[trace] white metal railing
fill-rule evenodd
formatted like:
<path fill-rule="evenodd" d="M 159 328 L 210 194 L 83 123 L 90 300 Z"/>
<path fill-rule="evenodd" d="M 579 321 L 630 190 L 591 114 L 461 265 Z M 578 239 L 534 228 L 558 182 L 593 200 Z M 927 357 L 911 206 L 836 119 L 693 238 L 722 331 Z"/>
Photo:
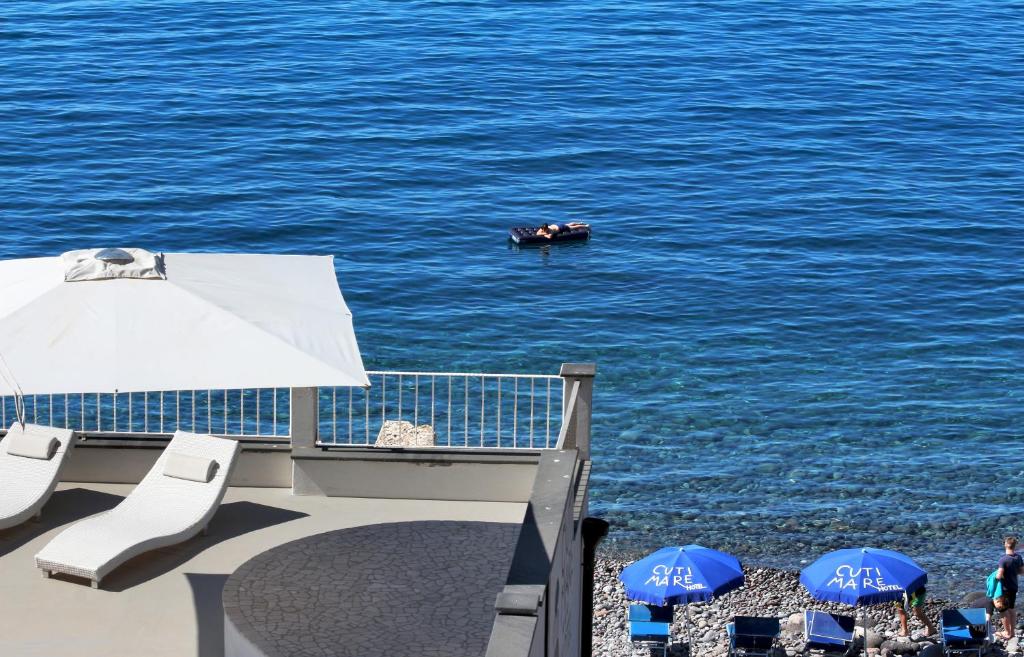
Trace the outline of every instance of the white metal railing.
<path fill-rule="evenodd" d="M 556 375 L 382 371 L 368 371 L 371 388 L 319 388 L 318 444 L 325 446 L 374 446 L 385 422 L 405 421 L 395 425 L 399 439 L 411 427 L 432 433 L 437 447 L 466 448 L 538 449 L 555 448 L 566 429 L 562 417 L 563 379 Z M 257 440 L 286 440 L 290 437 L 291 396 L 288 388 L 259 389 L 29 395 L 23 400 L 26 422 L 69 428 L 92 435 L 123 438 L 155 436 L 180 430 Z M 0 428 L 7 429 L 16 419 L 14 397 L 0 397 Z"/>
<path fill-rule="evenodd" d="M 92 434 L 135 435 L 165 434 L 180 430 L 259 440 L 288 438 L 290 431 L 290 392 L 287 388 L 235 390 L 205 390 L 103 394 L 88 393 L 80 394 L 27 395 L 24 400 L 25 422 L 63 427 Z M 3 429 L 7 429 L 16 419 L 14 397 L 0 397 L 0 414 Z"/>
<path fill-rule="evenodd" d="M 368 371 L 371 387 L 367 389 L 339 388 L 321 388 L 319 392 L 319 444 L 326 446 L 373 446 L 385 421 L 406 421 L 413 427 L 430 424 L 438 447 L 467 448 L 536 449 L 554 447 L 561 427 L 563 386 L 561 377 L 553 375 L 381 371 Z M 399 434 L 409 429 L 409 425 L 398 423 L 395 427 Z"/>

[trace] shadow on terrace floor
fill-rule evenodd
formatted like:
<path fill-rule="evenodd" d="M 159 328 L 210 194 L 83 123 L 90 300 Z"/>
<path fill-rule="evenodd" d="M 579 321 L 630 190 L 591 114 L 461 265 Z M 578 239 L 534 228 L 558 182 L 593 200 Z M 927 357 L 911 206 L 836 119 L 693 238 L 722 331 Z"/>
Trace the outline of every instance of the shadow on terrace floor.
<path fill-rule="evenodd" d="M 41 535 L 55 528 L 113 508 L 124 498 L 120 496 L 83 488 L 74 488 L 54 492 L 43 509 L 41 519 L 37 521 L 30 520 L 15 527 L 0 531 L 0 558 Z"/>
<path fill-rule="evenodd" d="M 224 657 L 224 614 L 222 600 L 223 589 L 229 576 L 225 574 L 207 574 L 185 573 L 193 593 L 198 628 L 197 645 L 197 657 Z"/>

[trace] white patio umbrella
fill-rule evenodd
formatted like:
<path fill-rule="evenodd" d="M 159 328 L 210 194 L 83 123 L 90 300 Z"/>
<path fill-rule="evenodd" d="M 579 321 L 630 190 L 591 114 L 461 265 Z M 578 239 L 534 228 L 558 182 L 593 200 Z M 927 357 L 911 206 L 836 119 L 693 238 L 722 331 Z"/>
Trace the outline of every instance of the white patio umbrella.
<path fill-rule="evenodd" d="M 352 318 L 337 283 L 332 257 L 177 253 L 155 254 L 139 249 L 80 250 L 54 257 L 0 261 L 0 353 L 10 376 L 0 377 L 0 395 L 31 394 L 369 385 L 353 330 Z"/>

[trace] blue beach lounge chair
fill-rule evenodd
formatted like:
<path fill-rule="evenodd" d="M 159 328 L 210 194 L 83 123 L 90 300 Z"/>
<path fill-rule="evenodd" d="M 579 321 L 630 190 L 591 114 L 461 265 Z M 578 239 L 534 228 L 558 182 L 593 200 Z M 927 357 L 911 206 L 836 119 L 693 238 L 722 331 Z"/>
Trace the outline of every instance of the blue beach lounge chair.
<path fill-rule="evenodd" d="M 855 652 L 854 632 L 856 624 L 856 618 L 849 616 L 809 610 L 805 612 L 805 650 L 818 652 L 830 655 L 851 655 Z"/>
<path fill-rule="evenodd" d="M 962 609 L 947 609 L 942 611 L 940 621 L 940 627 L 943 651 L 947 657 L 954 657 L 964 655 L 976 655 L 980 657 L 987 649 L 992 640 L 991 629 L 986 609 L 981 608 L 966 608 Z"/>
<path fill-rule="evenodd" d="M 730 657 L 742 656 L 751 657 L 757 656 L 768 657 L 777 645 L 781 629 L 778 618 L 770 617 L 735 616 L 732 622 L 727 625 L 727 630 L 729 638 L 729 649 L 728 653 Z"/>
<path fill-rule="evenodd" d="M 674 610 L 674 606 L 657 606 L 642 604 L 630 604 L 629 610 L 630 640 L 646 647 L 653 648 L 660 648 L 663 656 L 667 654 L 667 648 L 671 641 L 670 630 Z"/>

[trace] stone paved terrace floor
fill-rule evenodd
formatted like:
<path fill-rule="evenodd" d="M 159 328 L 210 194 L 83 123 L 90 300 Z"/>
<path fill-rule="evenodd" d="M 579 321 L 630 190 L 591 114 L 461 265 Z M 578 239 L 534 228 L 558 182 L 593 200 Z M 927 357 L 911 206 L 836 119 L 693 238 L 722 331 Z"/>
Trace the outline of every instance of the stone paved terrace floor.
<path fill-rule="evenodd" d="M 270 657 L 483 657 L 492 632 L 495 599 L 505 583 L 519 529 L 519 524 L 437 520 L 375 524 L 321 533 L 278 546 L 244 563 L 226 582 L 223 599 L 227 619 L 246 640 Z"/>
<path fill-rule="evenodd" d="M 43 520 L 0 532 L 0 655 L 7 657 L 220 657 L 223 653 L 223 615 L 220 596 L 228 576 L 249 559 L 273 547 L 322 532 L 382 523 L 430 520 L 450 520 L 521 523 L 525 504 L 309 497 L 291 495 L 288 489 L 254 488 L 230 488 L 210 528 L 210 535 L 144 555 L 128 562 L 103 581 L 104 590 L 94 590 L 77 580 L 43 579 L 33 562 L 33 555 L 66 525 L 114 506 L 133 488 L 129 485 L 62 484 L 44 509 Z"/>

